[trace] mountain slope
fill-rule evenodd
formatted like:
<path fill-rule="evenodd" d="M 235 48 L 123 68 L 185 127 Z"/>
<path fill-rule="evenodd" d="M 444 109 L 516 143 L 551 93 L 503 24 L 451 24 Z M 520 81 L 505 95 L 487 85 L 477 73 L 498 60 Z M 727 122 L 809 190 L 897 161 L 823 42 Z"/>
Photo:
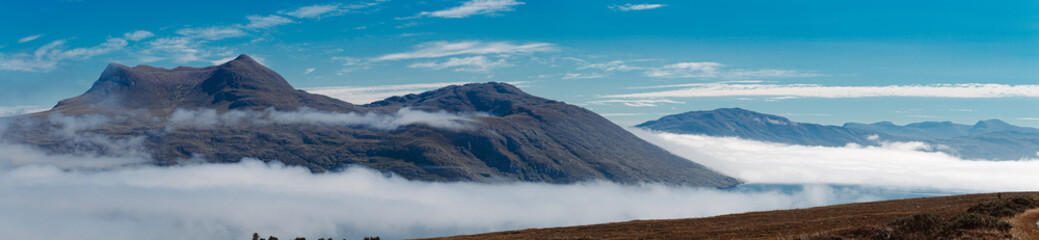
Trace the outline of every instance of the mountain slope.
<path fill-rule="evenodd" d="M 235 162 L 247 157 L 309 167 L 314 172 L 330 171 L 352 165 L 360 165 L 412 179 L 440 181 L 529 181 L 561 183 L 595 180 L 606 180 L 625 183 L 652 182 L 711 187 L 728 187 L 739 183 L 735 179 L 719 174 L 691 161 L 678 157 L 640 139 L 586 109 L 529 95 L 506 83 L 489 83 L 452 86 L 424 93 L 392 98 L 363 106 L 359 106 L 294 89 L 276 73 L 243 55 L 232 61 L 214 67 L 164 69 L 142 66 L 132 68 L 112 64 L 88 92 L 80 96 L 62 101 L 52 110 L 33 116 L 45 122 L 51 114 L 60 112 L 69 115 L 105 114 L 110 123 L 77 134 L 93 134 L 115 139 L 141 138 L 148 154 L 159 164 L 170 165 L 191 159 L 201 159 L 211 162 Z M 5 139 L 15 139 L 58 152 L 75 152 L 84 147 L 75 141 L 47 135 L 43 128 L 9 132 Z M 401 116 L 401 111 L 435 115 L 464 116 L 465 121 L 449 120 L 467 127 L 446 128 Z M 362 125 L 319 124 L 330 120 L 404 122 L 389 128 L 366 127 Z M 186 125 L 176 121 L 194 122 L 221 121 L 239 118 L 234 124 Z M 185 109 L 217 112 L 207 115 L 203 112 L 185 117 Z M 255 123 L 275 119 L 290 119 L 292 123 Z"/>
<path fill-rule="evenodd" d="M 899 219 L 919 214 L 935 214 L 952 215 L 964 213 L 972 206 L 983 204 L 996 200 L 1020 197 L 1035 198 L 1039 196 L 1038 192 L 1014 192 L 1010 193 L 991 193 L 907 199 L 847 204 L 800 209 L 743 213 L 701 218 L 661 220 L 645 220 L 577 226 L 520 230 L 429 239 L 460 240 L 474 239 L 487 240 L 520 239 L 719 239 L 921 239 L 917 238 L 877 238 L 846 233 L 859 233 L 863 229 L 891 229 L 888 224 Z M 1035 220 L 1013 227 L 1035 229 Z M 976 237 L 964 237 L 961 239 L 1007 239 L 1003 237 L 990 238 Z M 999 235 L 992 232 L 979 232 L 974 235 L 988 236 Z"/>
<path fill-rule="evenodd" d="M 723 108 L 710 111 L 695 111 L 665 116 L 657 120 L 649 121 L 635 126 L 642 128 L 673 133 L 694 134 L 701 134 L 713 136 L 732 136 L 757 140 L 801 145 L 842 146 L 852 143 L 863 145 L 874 145 L 877 141 L 869 140 L 870 136 L 878 135 L 877 132 L 807 123 L 792 122 L 783 117 L 759 113 L 738 108 Z"/>

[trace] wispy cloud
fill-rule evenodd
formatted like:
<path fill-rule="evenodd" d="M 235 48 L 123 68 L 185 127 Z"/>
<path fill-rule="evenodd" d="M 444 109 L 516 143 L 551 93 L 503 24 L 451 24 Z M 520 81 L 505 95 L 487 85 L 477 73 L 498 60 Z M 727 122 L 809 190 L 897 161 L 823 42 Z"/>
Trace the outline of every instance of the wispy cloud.
<path fill-rule="evenodd" d="M 619 11 L 630 11 L 647 10 L 654 9 L 666 6 L 665 4 L 636 4 L 626 3 L 628 4 L 618 5 L 609 5 L 608 7 L 611 9 Z"/>
<path fill-rule="evenodd" d="M 179 62 L 205 61 L 205 59 L 213 57 L 215 55 L 230 55 L 232 52 L 227 52 L 219 53 L 212 49 L 203 46 L 204 42 L 193 39 L 182 37 L 169 37 L 152 40 L 148 43 L 149 47 L 140 52 L 149 56 L 147 60 L 154 61 L 165 59 L 170 59 Z"/>
<path fill-rule="evenodd" d="M 324 95 L 342 100 L 348 102 L 358 104 L 364 104 L 388 98 L 394 96 L 401 96 L 414 93 L 418 93 L 443 87 L 451 85 L 461 85 L 468 82 L 440 82 L 436 83 L 403 84 L 397 85 L 361 86 L 343 86 L 310 88 L 302 89 L 311 93 Z"/>
<path fill-rule="evenodd" d="M 465 2 L 460 6 L 442 10 L 430 12 L 423 12 L 418 15 L 421 16 L 428 16 L 444 18 L 464 18 L 475 15 L 491 15 L 500 12 L 504 12 L 513 11 L 513 7 L 514 7 L 525 3 L 512 0 L 472 0 Z"/>
<path fill-rule="evenodd" d="M 454 58 L 450 58 L 444 61 L 436 62 L 424 62 L 411 64 L 409 67 L 414 68 L 428 68 L 438 70 L 451 68 L 455 71 L 478 72 L 486 72 L 494 68 L 510 66 L 510 64 L 506 63 L 504 59 L 499 59 L 496 61 L 488 60 L 488 58 L 484 56 L 471 56 L 473 57 Z"/>
<path fill-rule="evenodd" d="M 45 108 L 38 106 L 0 106 L 0 117 L 4 117 L 8 116 L 19 115 L 37 112 L 44 111 L 50 108 Z"/>
<path fill-rule="evenodd" d="M 214 26 L 216 27 L 194 28 L 188 28 L 177 30 L 176 33 L 185 37 L 192 39 L 217 40 L 236 37 L 246 36 L 247 34 L 239 28 L 235 27 Z"/>
<path fill-rule="evenodd" d="M 294 111 L 278 111 L 271 109 L 264 111 L 241 111 L 237 110 L 219 113 L 212 109 L 200 110 L 192 110 L 176 109 L 167 121 L 168 126 L 175 127 L 207 128 L 218 127 L 222 128 L 247 127 L 270 125 L 307 125 L 330 126 L 346 126 L 382 130 L 393 130 L 410 125 L 424 125 L 435 128 L 454 130 L 465 129 L 477 125 L 479 121 L 473 117 L 488 116 L 482 113 L 448 113 L 444 111 L 428 112 L 402 108 L 396 112 L 387 114 L 371 112 L 361 113 L 352 112 L 348 113 L 325 112 L 305 109 Z"/>
<path fill-rule="evenodd" d="M 438 41 L 421 44 L 417 46 L 415 51 L 384 55 L 373 59 L 373 61 L 403 60 L 410 59 L 432 58 L 462 55 L 503 54 L 519 54 L 554 51 L 555 49 L 554 44 L 536 42 L 517 45 L 509 42 L 493 42 L 471 41 L 448 42 L 444 41 Z"/>
<path fill-rule="evenodd" d="M 292 16 L 298 18 L 317 18 L 330 13 L 334 13 L 338 11 L 340 6 L 331 4 L 329 5 L 314 5 L 301 7 L 295 10 L 291 11 L 287 11 L 282 14 Z"/>
<path fill-rule="evenodd" d="M 316 69 L 317 68 L 309 68 L 305 69 L 305 70 L 303 74 L 306 75 L 313 73 Z"/>
<path fill-rule="evenodd" d="M 642 67 L 629 65 L 628 61 L 615 60 L 610 62 L 600 63 L 587 63 L 577 68 L 579 70 L 593 69 L 610 72 L 617 71 L 624 71 L 643 70 L 647 67 Z M 583 60 L 577 59 L 581 62 L 586 62 Z"/>
<path fill-rule="evenodd" d="M 371 64 L 368 60 L 359 58 L 349 57 L 344 56 L 340 57 L 332 57 L 332 62 L 342 62 L 343 68 L 337 71 L 337 75 L 343 75 L 347 73 L 359 70 L 369 69 L 371 68 Z"/>
<path fill-rule="evenodd" d="M 124 34 L 124 38 L 130 41 L 138 41 L 144 39 L 155 36 L 153 35 L 155 34 L 149 31 L 141 30 L 136 31 L 127 33 Z"/>
<path fill-rule="evenodd" d="M 661 78 L 718 78 L 735 79 L 758 78 L 783 78 L 806 77 L 815 77 L 822 76 L 821 74 L 811 73 L 792 70 L 768 69 L 729 69 L 723 64 L 715 62 L 682 62 L 649 69 L 643 73 L 647 76 Z"/>
<path fill-rule="evenodd" d="M 604 78 L 609 76 L 609 75 L 601 73 L 567 73 L 560 79 L 591 79 Z"/>
<path fill-rule="evenodd" d="M 84 59 L 122 49 L 128 45 L 128 41 L 122 38 L 110 38 L 103 43 L 94 47 L 65 49 L 66 40 L 60 40 L 54 41 L 38 48 L 30 54 L 24 53 L 7 56 L 0 54 L 0 70 L 15 71 L 43 72 L 53 70 L 60 61 L 72 59 Z"/>
<path fill-rule="evenodd" d="M 378 5 L 381 1 L 375 1 L 373 2 L 359 2 L 352 4 L 320 4 L 301 7 L 290 11 L 286 10 L 280 11 L 277 13 L 298 18 L 311 19 L 342 15 L 349 12 Z"/>
<path fill-rule="evenodd" d="M 613 103 L 619 103 L 627 106 L 634 107 L 657 107 L 660 103 L 679 104 L 685 104 L 685 102 L 682 102 L 665 99 L 650 99 L 628 100 L 623 100 L 616 99 L 610 100 L 592 101 L 587 103 L 599 105 Z"/>
<path fill-rule="evenodd" d="M 1017 85 L 972 83 L 960 84 L 904 85 L 872 86 L 827 86 L 815 84 L 749 84 L 727 83 L 700 83 L 696 84 L 671 85 L 682 89 L 603 96 L 609 98 L 650 98 L 673 97 L 715 97 L 738 96 L 764 96 L 814 98 L 853 98 L 876 97 L 921 97 L 944 98 L 996 98 L 1019 97 L 1039 97 L 1039 85 Z"/>
<path fill-rule="evenodd" d="M 18 40 L 18 43 L 26 43 L 37 39 L 45 35 L 43 34 L 36 34 L 38 35 L 33 35 L 24 37 Z"/>
<path fill-rule="evenodd" d="M 249 21 L 249 23 L 243 27 L 249 29 L 264 29 L 287 24 L 294 23 L 294 21 L 285 17 L 277 15 L 260 16 L 258 15 L 251 15 L 246 17 Z"/>

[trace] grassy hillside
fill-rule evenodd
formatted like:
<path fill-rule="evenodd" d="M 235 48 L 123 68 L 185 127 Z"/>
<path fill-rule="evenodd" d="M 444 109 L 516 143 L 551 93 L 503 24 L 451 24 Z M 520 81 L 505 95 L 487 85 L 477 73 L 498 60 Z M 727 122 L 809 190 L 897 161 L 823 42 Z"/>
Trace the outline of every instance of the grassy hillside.
<path fill-rule="evenodd" d="M 868 234 L 875 230 L 894 227 L 893 223 L 912 219 L 915 215 L 927 213 L 951 219 L 958 215 L 966 213 L 972 207 L 989 204 L 997 200 L 1018 197 L 1039 198 L 1039 192 L 974 194 L 942 197 L 907 199 L 876 202 L 847 204 L 803 209 L 745 213 L 704 218 L 665 220 L 643 220 L 593 225 L 512 231 L 440 238 L 453 240 L 472 239 L 858 239 L 862 237 L 854 234 Z M 1034 211 L 1029 211 L 1013 219 L 1005 218 L 1008 222 L 1015 223 L 1014 232 L 1028 231 L 1036 232 L 1034 220 L 1028 226 L 1028 221 L 1021 216 L 1036 218 Z M 1004 233 L 980 231 L 979 239 L 1003 238 Z"/>

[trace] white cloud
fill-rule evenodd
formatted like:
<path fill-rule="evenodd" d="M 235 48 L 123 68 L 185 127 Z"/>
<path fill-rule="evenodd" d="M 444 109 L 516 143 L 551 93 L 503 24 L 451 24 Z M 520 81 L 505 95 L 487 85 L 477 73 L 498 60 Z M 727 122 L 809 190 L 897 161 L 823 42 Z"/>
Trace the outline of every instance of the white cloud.
<path fill-rule="evenodd" d="M 626 3 L 628 4 L 620 5 L 613 5 L 607 6 L 611 9 L 621 11 L 630 11 L 647 10 L 654 9 L 666 6 L 665 4 L 636 4 Z"/>
<path fill-rule="evenodd" d="M 303 74 L 306 75 L 307 75 L 315 71 L 317 69 L 315 68 L 309 68 L 305 69 L 305 70 Z"/>
<path fill-rule="evenodd" d="M 791 192 L 767 191 L 746 192 L 673 187 L 658 185 L 623 185 L 601 182 L 561 185 L 530 183 L 489 184 L 420 182 L 385 176 L 380 173 L 357 167 L 339 173 L 313 174 L 301 167 L 289 167 L 247 159 L 237 164 L 212 164 L 165 167 L 146 166 L 105 171 L 67 171 L 44 165 L 0 167 L 0 192 L 8 193 L 0 195 L 0 232 L 4 237 L 14 239 L 244 239 L 256 232 L 290 239 L 297 236 L 357 239 L 368 236 L 396 239 L 472 234 L 484 232 L 647 219 L 700 217 L 743 212 L 810 207 L 837 203 L 876 200 L 880 198 L 870 192 L 811 185 Z M 59 232 L 53 226 L 63 226 Z"/>
<path fill-rule="evenodd" d="M 610 100 L 592 101 L 587 103 L 599 105 L 611 103 L 619 103 L 631 107 L 657 107 L 660 103 L 679 104 L 685 104 L 685 102 L 681 102 L 665 99 L 650 99 L 628 100 L 620 100 L 614 99 L 615 100 Z"/>
<path fill-rule="evenodd" d="M 26 43 L 37 39 L 45 35 L 43 34 L 36 34 L 38 35 L 33 35 L 24 37 L 18 40 L 18 43 Z"/>
<path fill-rule="evenodd" d="M 601 73 L 567 73 L 560 79 L 594 79 L 608 77 L 609 75 Z"/>
<path fill-rule="evenodd" d="M 38 106 L 0 106 L 0 117 L 12 116 L 17 115 L 27 114 L 37 112 L 48 110 L 50 108 L 45 108 Z"/>
<path fill-rule="evenodd" d="M 124 34 L 124 38 L 130 41 L 137 41 L 148 38 L 154 36 L 154 33 L 153 33 L 149 31 L 141 30 L 136 31 L 127 33 Z"/>
<path fill-rule="evenodd" d="M 676 78 L 715 77 L 719 75 L 719 69 L 725 65 L 714 62 L 684 62 L 668 65 L 647 71 L 645 74 L 651 77 Z"/>
<path fill-rule="evenodd" d="M 231 127 L 274 124 L 279 125 L 302 125 L 345 126 L 367 128 L 379 130 L 393 130 L 410 125 L 424 125 L 436 128 L 455 130 L 469 128 L 479 123 L 474 117 L 487 115 L 479 113 L 461 114 L 448 113 L 444 111 L 434 112 L 426 112 L 403 108 L 394 113 L 388 114 L 371 112 L 361 113 L 352 112 L 348 113 L 339 113 L 310 110 L 288 111 L 278 111 L 271 109 L 264 111 L 229 111 L 225 113 L 218 113 L 213 109 L 201 110 L 191 110 L 177 109 L 169 118 L 167 122 L 170 126 L 179 127 Z"/>
<path fill-rule="evenodd" d="M 343 68 L 337 71 L 337 75 L 343 75 L 347 73 L 359 70 L 370 69 L 372 64 L 367 60 L 358 58 L 351 57 L 347 57 L 333 57 L 331 61 L 338 62 L 342 62 Z"/>
<path fill-rule="evenodd" d="M 244 31 L 236 27 L 229 27 L 215 26 L 217 27 L 195 28 L 188 28 L 177 30 L 176 33 L 190 39 L 219 40 L 229 38 L 239 37 L 247 35 Z"/>
<path fill-rule="evenodd" d="M 249 23 L 243 27 L 250 29 L 264 29 L 287 24 L 295 22 L 292 20 L 281 16 L 275 15 L 262 16 L 256 15 L 247 16 Z"/>
<path fill-rule="evenodd" d="M 639 116 L 644 114 L 638 113 L 602 113 L 599 115 L 606 117 L 618 117 L 635 116 Z"/>
<path fill-rule="evenodd" d="M 309 18 L 307 19 L 342 15 L 351 11 L 374 6 L 383 1 L 376 1 L 374 2 L 361 2 L 353 4 L 321 4 L 306 6 L 290 11 L 280 11 L 277 13 L 299 18 Z"/>
<path fill-rule="evenodd" d="M 521 54 L 554 51 L 555 47 L 549 43 L 530 43 L 517 45 L 507 42 L 493 42 L 471 41 L 449 42 L 439 41 L 421 44 L 417 46 L 415 51 L 383 55 L 372 60 L 375 61 L 402 60 L 410 59 L 432 58 L 461 55 L 500 54 Z"/>
<path fill-rule="evenodd" d="M 181 37 L 168 37 L 153 40 L 149 42 L 149 48 L 140 52 L 152 56 L 148 59 L 155 61 L 168 58 L 178 62 L 184 62 L 201 61 L 216 54 L 203 48 L 201 42 L 189 38 Z"/>
<path fill-rule="evenodd" d="M 638 136 L 675 154 L 695 161 L 722 173 L 752 183 L 844 184 L 859 185 L 957 189 L 969 191 L 1029 191 L 1039 189 L 1039 175 L 1033 174 L 1039 170 L 1039 159 L 1008 161 L 965 160 L 940 152 L 930 151 L 936 147 L 917 142 L 886 142 L 880 139 L 882 146 L 863 146 L 851 145 L 844 147 L 801 146 L 762 142 L 729 137 L 716 137 L 649 132 L 638 129 L 628 129 Z"/>
<path fill-rule="evenodd" d="M 510 64 L 506 63 L 504 59 L 498 59 L 498 61 L 493 61 L 489 60 L 484 56 L 471 56 L 473 57 L 455 58 L 450 58 L 444 61 L 438 62 L 429 62 L 415 63 L 408 66 L 412 68 L 428 68 L 438 70 L 450 68 L 454 69 L 456 71 L 481 72 L 486 72 L 494 68 L 511 66 Z"/>
<path fill-rule="evenodd" d="M 852 98 L 875 97 L 923 97 L 946 98 L 996 98 L 1019 97 L 1039 97 L 1039 85 L 1017 85 L 972 83 L 960 84 L 904 85 L 872 86 L 826 86 L 814 84 L 746 84 L 724 83 L 705 83 L 697 84 L 672 85 L 683 89 L 604 96 L 610 98 L 648 98 L 671 97 L 714 97 L 737 96 L 767 96 L 813 98 Z"/>
<path fill-rule="evenodd" d="M 342 86 L 330 87 L 308 88 L 302 89 L 308 92 L 327 96 L 339 99 L 348 102 L 358 104 L 364 104 L 385 99 L 394 96 L 400 96 L 427 91 L 451 85 L 462 85 L 468 82 L 440 82 L 438 83 L 426 83 L 412 84 L 392 85 L 370 86 Z"/>
<path fill-rule="evenodd" d="M 53 70 L 60 61 L 72 59 L 84 59 L 122 49 L 129 43 L 123 38 L 109 38 L 103 43 L 97 46 L 84 48 L 65 49 L 66 40 L 59 40 L 51 42 L 35 50 L 32 54 L 24 53 L 7 56 L 0 55 L 0 70 L 15 71 L 43 72 Z"/>
<path fill-rule="evenodd" d="M 513 11 L 513 7 L 525 3 L 512 0 L 470 0 L 457 7 L 431 12 L 423 12 L 418 15 L 423 16 L 428 16 L 444 18 L 463 18 L 475 15 L 491 15 L 500 12 L 504 12 Z"/>
<path fill-rule="evenodd" d="M 314 5 L 302 7 L 292 11 L 286 12 L 284 14 L 298 18 L 316 18 L 320 17 L 325 14 L 336 12 L 339 8 L 338 5 Z"/>
<path fill-rule="evenodd" d="M 724 64 L 714 62 L 683 62 L 655 68 L 650 68 L 643 73 L 648 77 L 669 78 L 724 78 L 735 79 L 758 78 L 783 78 L 806 77 L 815 77 L 822 76 L 821 74 L 801 72 L 802 71 L 773 69 L 758 69 L 754 70 L 742 69 L 726 69 Z"/>
<path fill-rule="evenodd" d="M 328 87 L 306 88 L 302 89 L 310 93 L 323 95 L 338 99 L 355 104 L 365 104 L 395 96 L 403 96 L 409 94 L 415 94 L 452 85 L 463 85 L 470 82 L 438 82 L 436 83 L 423 83 L 411 84 L 389 85 L 365 86 L 334 86 Z M 518 87 L 528 83 L 524 81 L 505 82 Z"/>
<path fill-rule="evenodd" d="M 608 62 L 604 63 L 588 63 L 582 66 L 577 68 L 577 70 L 594 69 L 610 72 L 617 71 L 621 71 L 623 72 L 637 70 L 642 70 L 646 68 L 628 65 L 625 61 L 617 60 Z M 577 59 L 581 62 L 585 62 L 583 60 Z M 570 59 L 576 59 L 575 57 Z"/>

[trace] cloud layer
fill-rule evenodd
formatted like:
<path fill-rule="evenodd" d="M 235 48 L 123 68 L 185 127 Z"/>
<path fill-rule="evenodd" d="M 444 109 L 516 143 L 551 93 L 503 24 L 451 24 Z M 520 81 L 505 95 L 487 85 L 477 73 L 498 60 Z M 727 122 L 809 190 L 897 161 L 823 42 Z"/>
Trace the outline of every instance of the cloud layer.
<path fill-rule="evenodd" d="M 952 189 L 971 191 L 1039 191 L 1039 160 L 1003 161 L 965 160 L 944 153 L 928 151 L 936 147 L 917 142 L 885 142 L 880 146 L 859 146 L 851 145 L 843 147 L 800 146 L 745 140 L 732 137 L 716 137 L 649 132 L 638 129 L 630 129 L 633 133 L 678 155 L 695 161 L 720 172 L 751 183 L 845 184 L 856 185 L 912 187 Z"/>
<path fill-rule="evenodd" d="M 278 111 L 271 109 L 264 111 L 230 111 L 223 113 L 218 113 L 213 109 L 199 110 L 191 110 L 177 109 L 167 120 L 169 126 L 176 127 L 235 127 L 245 125 L 293 125 L 304 124 L 311 125 L 344 126 L 367 128 L 379 130 L 395 130 L 403 126 L 420 124 L 436 128 L 455 130 L 469 128 L 479 123 L 474 117 L 487 115 L 478 113 L 466 114 L 456 114 L 443 111 L 435 112 L 427 112 L 403 108 L 394 113 L 388 114 L 372 112 L 360 113 L 339 113 L 310 110 L 288 111 Z"/>
<path fill-rule="evenodd" d="M 774 192 L 738 192 L 670 187 L 657 185 L 627 186 L 601 182 L 566 185 L 528 183 L 498 184 L 413 182 L 361 168 L 349 168 L 345 172 L 314 175 L 305 169 L 247 160 L 237 164 L 123 168 L 108 171 L 64 170 L 47 165 L 9 166 L 0 169 L 0 237 L 13 239 L 67 238 L 112 239 L 244 239 L 253 232 L 284 237 L 302 236 L 315 237 L 335 236 L 351 239 L 378 235 L 390 239 L 452 235 L 527 228 L 571 225 L 642 219 L 697 217 L 749 211 L 808 207 L 846 201 L 876 200 L 875 196 L 863 192 L 816 186 L 788 193 Z"/>

